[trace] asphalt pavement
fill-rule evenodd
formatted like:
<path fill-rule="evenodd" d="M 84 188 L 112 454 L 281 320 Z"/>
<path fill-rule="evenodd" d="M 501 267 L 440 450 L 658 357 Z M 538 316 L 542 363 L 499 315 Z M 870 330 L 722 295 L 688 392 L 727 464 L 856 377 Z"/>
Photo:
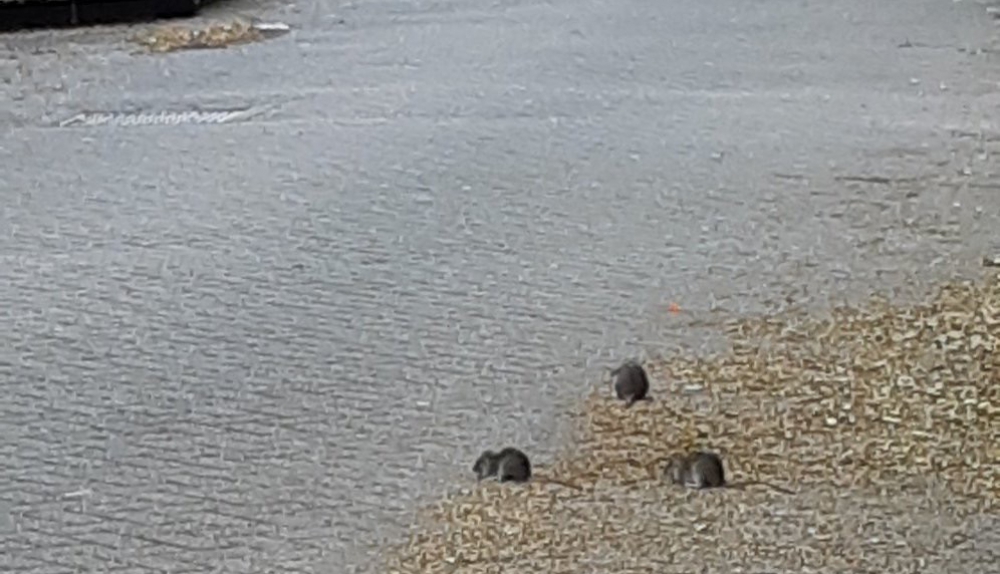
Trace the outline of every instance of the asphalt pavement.
<path fill-rule="evenodd" d="M 0 35 L 0 413 L 0 571 L 13 573 L 112 572 L 347 572 L 376 567 L 382 542 L 402 535 L 417 508 L 471 477 L 471 463 L 482 448 L 517 443 L 542 465 L 566 447 L 567 410 L 600 381 L 601 369 L 629 356 L 653 357 L 684 348 L 709 349 L 716 341 L 696 323 L 797 305 L 816 309 L 878 290 L 906 298 L 945 278 L 977 274 L 982 257 L 1000 249 L 1000 197 L 996 174 L 1000 69 L 996 24 L 985 3 L 972 1 L 654 0 L 247 2 L 220 0 L 187 25 L 241 16 L 288 23 L 289 35 L 226 49 L 146 54 L 130 38 L 149 24 Z"/>

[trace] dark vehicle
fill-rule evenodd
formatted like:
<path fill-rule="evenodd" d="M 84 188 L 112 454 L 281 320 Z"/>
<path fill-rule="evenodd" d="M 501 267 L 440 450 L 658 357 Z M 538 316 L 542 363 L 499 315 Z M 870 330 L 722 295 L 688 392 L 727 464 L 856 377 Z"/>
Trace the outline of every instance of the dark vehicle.
<path fill-rule="evenodd" d="M 209 0 L 0 0 L 0 30 L 11 30 L 21 28 L 67 26 L 193 16 Z"/>
<path fill-rule="evenodd" d="M 202 4 L 202 0 L 156 0 L 157 5 L 155 12 L 157 17 L 186 17 L 195 15 L 198 11 Z"/>

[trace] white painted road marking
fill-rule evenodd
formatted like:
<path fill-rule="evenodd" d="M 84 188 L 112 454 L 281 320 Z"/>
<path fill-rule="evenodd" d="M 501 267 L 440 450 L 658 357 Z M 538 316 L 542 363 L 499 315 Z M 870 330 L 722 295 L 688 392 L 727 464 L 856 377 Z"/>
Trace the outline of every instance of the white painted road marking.
<path fill-rule="evenodd" d="M 234 110 L 210 111 L 170 111 L 127 113 L 117 112 L 86 112 L 77 114 L 59 123 L 59 127 L 74 127 L 78 126 L 91 127 L 107 125 L 124 127 L 139 126 L 168 125 L 195 124 L 219 124 L 242 120 L 254 115 L 255 111 L 248 109 L 238 109 Z"/>

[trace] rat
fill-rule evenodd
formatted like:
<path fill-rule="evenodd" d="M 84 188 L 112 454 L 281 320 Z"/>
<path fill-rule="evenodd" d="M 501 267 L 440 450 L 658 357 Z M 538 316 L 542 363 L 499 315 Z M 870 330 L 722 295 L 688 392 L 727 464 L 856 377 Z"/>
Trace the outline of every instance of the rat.
<path fill-rule="evenodd" d="M 794 494 L 793 492 L 768 482 L 756 480 L 737 483 L 730 483 L 726 481 L 725 474 L 721 457 L 714 452 L 698 451 L 692 454 L 684 455 L 675 455 L 669 458 L 664 470 L 666 477 L 673 483 L 696 489 L 715 488 L 731 488 L 744 489 L 747 485 L 759 484 L 767 486 L 786 494 Z"/>
<path fill-rule="evenodd" d="M 530 461 L 525 453 L 515 447 L 507 447 L 497 452 L 486 450 L 478 457 L 471 470 L 477 474 L 477 482 L 485 478 L 494 477 L 500 482 L 512 482 L 523 483 L 529 481 L 532 477 L 532 469 Z M 539 477 L 534 480 L 541 483 L 550 483 L 580 490 L 580 487 L 557 479 Z"/>
<path fill-rule="evenodd" d="M 618 398 L 626 401 L 626 408 L 630 407 L 636 402 L 646 398 L 649 387 L 648 378 L 645 369 L 638 362 L 629 360 L 610 372 L 614 381 L 613 388 Z"/>

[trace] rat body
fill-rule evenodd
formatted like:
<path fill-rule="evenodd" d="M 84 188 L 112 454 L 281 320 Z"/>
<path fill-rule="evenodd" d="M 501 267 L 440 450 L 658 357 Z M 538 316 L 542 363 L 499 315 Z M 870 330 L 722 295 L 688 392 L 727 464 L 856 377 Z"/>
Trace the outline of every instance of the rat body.
<path fill-rule="evenodd" d="M 747 485 L 758 484 L 768 486 L 777 491 L 788 494 L 794 494 L 794 492 L 764 481 L 746 481 L 739 483 L 727 483 L 721 457 L 715 453 L 704 451 L 698 451 L 692 454 L 682 455 L 676 455 L 669 458 L 664 469 L 664 474 L 670 482 L 694 489 L 719 488 L 731 488 L 744 489 Z"/>
<path fill-rule="evenodd" d="M 477 482 L 486 478 L 495 477 L 498 482 L 512 482 L 523 483 L 529 481 L 532 476 L 532 467 L 527 455 L 515 447 L 507 447 L 497 452 L 486 450 L 478 457 L 471 470 L 477 474 Z M 537 478 L 536 482 L 556 484 L 580 490 L 578 486 L 555 479 L 545 478 Z"/>
<path fill-rule="evenodd" d="M 490 450 L 484 451 L 475 462 L 473 469 L 477 476 L 477 480 L 495 476 L 499 482 L 511 481 L 516 482 L 525 482 L 531 478 L 531 464 L 527 456 L 521 450 L 511 447 L 507 447 L 498 452 L 494 452 Z"/>
<path fill-rule="evenodd" d="M 613 379 L 613 387 L 617 398 L 625 401 L 626 408 L 630 407 L 637 401 L 645 399 L 648 393 L 649 385 L 647 374 L 642 365 L 635 361 L 630 360 L 610 372 Z"/>

